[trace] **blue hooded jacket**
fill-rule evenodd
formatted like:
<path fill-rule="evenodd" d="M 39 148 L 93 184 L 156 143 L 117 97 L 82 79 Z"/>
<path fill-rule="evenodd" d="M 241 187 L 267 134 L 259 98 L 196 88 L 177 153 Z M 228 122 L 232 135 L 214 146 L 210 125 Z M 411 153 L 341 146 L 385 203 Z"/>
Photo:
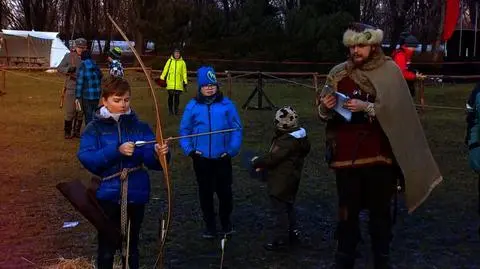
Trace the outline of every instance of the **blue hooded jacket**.
<path fill-rule="evenodd" d="M 136 147 L 132 156 L 125 156 L 120 153 L 118 149 L 120 145 L 128 141 L 133 142 L 140 140 L 146 141 L 155 140 L 155 135 L 147 124 L 139 120 L 133 111 L 129 114 L 120 115 L 118 122 L 110 116 L 105 108 L 100 108 L 97 112 L 93 121 L 87 125 L 81 137 L 79 150 L 77 156 L 79 160 L 85 168 L 93 174 L 103 178 L 118 173 L 124 168 L 131 168 L 145 165 L 148 169 L 157 170 L 162 170 L 156 155 L 154 148 L 154 144 L 148 144 L 140 147 Z M 130 173 L 128 177 L 128 203 L 143 204 L 148 202 L 150 194 L 150 183 L 149 176 L 146 170 L 140 169 Z M 102 181 L 96 193 L 96 197 L 100 200 L 106 200 L 116 202 L 120 201 L 121 184 L 119 176 L 112 179 Z M 167 157 L 169 160 L 170 154 Z"/>
<path fill-rule="evenodd" d="M 197 97 L 189 101 L 185 108 L 181 122 L 179 132 L 180 136 L 216 131 L 235 128 L 240 129 L 236 131 L 180 139 L 180 144 L 185 154 L 188 155 L 195 151 L 200 151 L 202 157 L 212 159 L 220 158 L 225 152 L 231 157 L 235 157 L 239 153 L 242 142 L 242 127 L 240 118 L 234 103 L 228 98 L 223 96 L 221 92 L 217 91 L 216 95 L 210 98 L 202 95 L 200 91 L 201 87 L 207 85 L 218 85 L 213 67 L 201 67 L 197 72 L 198 93 Z"/>

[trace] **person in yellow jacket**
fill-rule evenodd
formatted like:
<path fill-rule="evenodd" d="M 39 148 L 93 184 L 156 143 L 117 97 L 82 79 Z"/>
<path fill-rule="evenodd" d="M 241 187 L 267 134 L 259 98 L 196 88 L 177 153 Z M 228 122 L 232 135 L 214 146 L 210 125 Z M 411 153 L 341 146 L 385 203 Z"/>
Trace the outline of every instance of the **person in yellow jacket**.
<path fill-rule="evenodd" d="M 187 78 L 187 70 L 185 62 L 182 57 L 179 49 L 175 49 L 172 56 L 168 60 L 165 65 L 162 73 L 159 79 L 166 80 L 167 88 L 169 96 L 168 100 L 169 114 L 172 115 L 177 115 L 180 99 L 180 95 L 186 88 L 188 83 Z"/>

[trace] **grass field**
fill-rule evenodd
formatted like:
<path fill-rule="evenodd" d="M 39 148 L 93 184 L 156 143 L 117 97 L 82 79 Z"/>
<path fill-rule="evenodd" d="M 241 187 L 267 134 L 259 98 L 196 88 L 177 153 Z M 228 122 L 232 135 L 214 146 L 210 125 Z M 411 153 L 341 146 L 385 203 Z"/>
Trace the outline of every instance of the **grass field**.
<path fill-rule="evenodd" d="M 78 140 L 63 140 L 63 113 L 58 107 L 62 77 L 37 73 L 8 73 L 7 78 L 7 94 L 0 98 L 0 268 L 31 268 L 55 263 L 57 258 L 95 257 L 96 235 L 94 228 L 71 206 L 55 188 L 56 183 L 74 179 L 89 180 L 89 175 L 76 158 Z M 268 202 L 264 184 L 251 178 L 241 166 L 239 158 L 234 159 L 234 208 L 233 219 L 237 232 L 227 244 L 224 268 L 328 268 L 332 261 L 335 245 L 333 238 L 336 216 L 336 193 L 333 174 L 326 167 L 323 161 L 324 128 L 314 114 L 312 90 L 295 86 L 267 83 L 265 90 L 276 106 L 291 105 L 298 110 L 303 125 L 307 130 L 312 143 L 312 150 L 307 160 L 297 202 L 298 216 L 303 234 L 303 244 L 290 252 L 272 253 L 264 251 L 264 224 L 267 219 Z M 477 231 L 478 226 L 476 177 L 468 167 L 465 148 L 463 144 L 465 126 L 463 110 L 437 110 L 428 110 L 422 119 L 431 148 L 444 176 L 445 180 L 413 215 L 408 215 L 402 202 L 394 232 L 395 236 L 392 246 L 392 261 L 399 268 L 480 268 L 480 246 Z M 167 244 L 166 260 L 170 268 L 209 268 L 220 261 L 219 241 L 211 242 L 201 239 L 202 223 L 195 180 L 189 158 L 183 156 L 179 146 L 172 145 L 173 161 L 171 168 L 171 176 L 174 193 L 173 221 Z M 232 96 L 240 111 L 245 130 L 243 149 L 262 151 L 267 149 L 272 132 L 272 111 L 241 111 L 241 106 L 253 89 L 254 85 L 237 80 L 232 89 Z M 141 262 L 147 269 L 152 267 L 158 251 L 158 220 L 165 207 L 163 201 L 165 194 L 162 173 L 152 172 L 153 198 L 147 208 L 141 236 Z M 472 85 L 447 85 L 443 88 L 427 88 L 426 104 L 462 107 Z M 153 125 L 155 121 L 152 102 L 145 81 L 127 72 L 134 85 L 132 105 L 141 118 Z M 179 117 L 166 117 L 166 93 L 158 91 L 162 107 L 164 135 L 177 136 Z M 371 262 L 367 235 L 366 242 L 358 247 L 362 256 L 358 261 L 358 268 L 363 268 Z M 189 92 L 182 96 L 181 107 L 195 92 L 193 81 Z M 80 221 L 77 227 L 65 229 L 61 227 L 65 221 Z M 25 76 L 35 76 L 37 80 Z"/>

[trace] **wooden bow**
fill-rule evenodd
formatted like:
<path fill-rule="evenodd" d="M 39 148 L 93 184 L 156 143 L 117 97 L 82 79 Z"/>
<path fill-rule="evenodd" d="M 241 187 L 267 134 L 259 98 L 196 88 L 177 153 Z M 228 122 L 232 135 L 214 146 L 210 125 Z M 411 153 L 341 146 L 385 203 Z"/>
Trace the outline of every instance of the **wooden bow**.
<path fill-rule="evenodd" d="M 160 222 L 161 232 L 159 233 L 161 242 L 160 247 L 159 253 L 155 263 L 155 267 L 156 269 L 158 264 L 162 269 L 164 265 L 163 259 L 164 257 L 164 250 L 167 234 L 170 226 L 171 218 L 171 203 L 172 203 L 170 182 L 168 165 L 166 155 L 159 156 L 159 160 L 163 170 L 165 182 L 167 188 L 168 210 L 166 220 L 166 224 L 163 215 Z M 131 44 L 129 40 L 125 34 L 121 29 L 115 22 L 111 16 L 107 12 L 107 16 L 126 42 L 140 64 L 146 76 L 153 99 L 155 105 L 156 119 L 156 140 L 159 145 L 164 145 L 165 141 L 164 142 L 161 124 L 161 119 L 159 109 L 153 85 L 152 80 L 139 54 Z"/>

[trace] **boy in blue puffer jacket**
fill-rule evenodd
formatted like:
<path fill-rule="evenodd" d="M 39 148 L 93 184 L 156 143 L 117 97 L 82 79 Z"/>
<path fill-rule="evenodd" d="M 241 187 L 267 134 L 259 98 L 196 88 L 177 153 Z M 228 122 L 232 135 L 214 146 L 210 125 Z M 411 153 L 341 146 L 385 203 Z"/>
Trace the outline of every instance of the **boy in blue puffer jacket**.
<path fill-rule="evenodd" d="M 180 125 L 180 136 L 195 134 L 235 128 L 239 131 L 228 132 L 181 139 L 180 143 L 184 153 L 193 159 L 193 165 L 199 189 L 200 203 L 206 228 L 203 238 L 212 239 L 217 235 L 213 193 L 216 193 L 219 201 L 219 216 L 223 233 L 229 235 L 233 232 L 233 228 L 230 217 L 233 208 L 232 185 L 232 167 L 231 158 L 236 156 L 239 152 L 242 141 L 241 121 L 234 103 L 220 92 L 214 69 L 210 67 L 201 67 L 197 72 L 198 94 L 186 106 Z"/>
<path fill-rule="evenodd" d="M 144 215 L 145 205 L 149 201 L 150 189 L 150 181 L 146 168 L 154 170 L 163 170 L 157 157 L 166 154 L 170 157 L 167 145 L 149 144 L 136 148 L 134 142 L 140 140 L 146 141 L 155 140 L 155 135 L 147 124 L 139 120 L 134 112 L 130 107 L 130 86 L 126 80 L 112 77 L 102 92 L 103 105 L 96 113 L 93 121 L 87 125 L 81 137 L 79 150 L 77 154 L 79 160 L 88 171 L 102 179 L 95 195 L 99 204 L 109 219 L 118 224 L 119 231 L 121 222 L 121 192 L 122 186 L 119 172 L 129 169 L 128 178 L 127 205 L 128 219 L 130 223 L 129 268 L 135 269 L 139 267 L 139 255 L 138 246 L 139 232 Z M 115 252 L 118 247 L 109 241 L 107 235 L 99 232 L 98 237 L 97 268 L 112 268 Z"/>

